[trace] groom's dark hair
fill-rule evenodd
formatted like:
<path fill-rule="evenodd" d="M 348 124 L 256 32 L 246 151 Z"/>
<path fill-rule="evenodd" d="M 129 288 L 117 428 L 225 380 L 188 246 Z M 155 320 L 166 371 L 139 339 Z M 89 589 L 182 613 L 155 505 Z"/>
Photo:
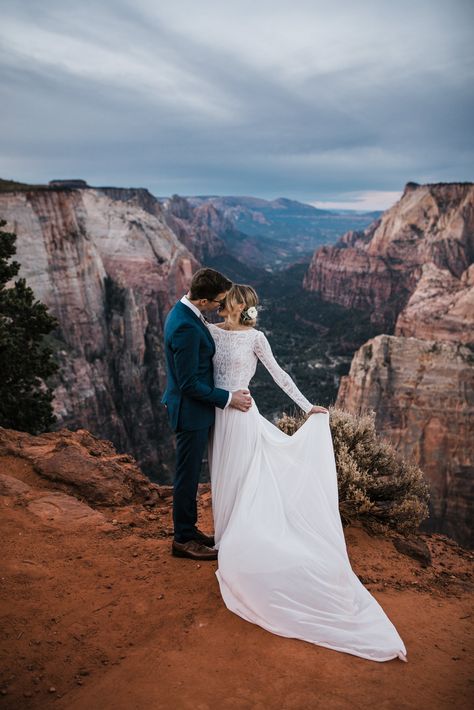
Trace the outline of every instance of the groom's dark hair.
<path fill-rule="evenodd" d="M 219 272 L 210 268 L 202 268 L 194 273 L 189 290 L 191 300 L 206 299 L 212 300 L 220 293 L 227 291 L 231 288 L 232 282 Z"/>

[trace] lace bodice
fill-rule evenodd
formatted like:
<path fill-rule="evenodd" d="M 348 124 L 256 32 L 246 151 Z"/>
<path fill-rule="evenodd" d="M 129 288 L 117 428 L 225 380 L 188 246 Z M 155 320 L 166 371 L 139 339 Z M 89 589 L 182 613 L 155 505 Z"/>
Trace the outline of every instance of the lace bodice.
<path fill-rule="evenodd" d="M 252 328 L 245 330 L 227 331 L 209 322 L 208 327 L 216 345 L 216 350 L 213 360 L 215 386 L 232 391 L 248 387 L 250 382 L 256 371 L 257 361 L 260 360 L 269 372 L 274 380 L 287 395 L 306 413 L 311 409 L 312 405 L 300 391 L 290 376 L 279 365 L 273 355 L 269 341 L 263 332 Z"/>

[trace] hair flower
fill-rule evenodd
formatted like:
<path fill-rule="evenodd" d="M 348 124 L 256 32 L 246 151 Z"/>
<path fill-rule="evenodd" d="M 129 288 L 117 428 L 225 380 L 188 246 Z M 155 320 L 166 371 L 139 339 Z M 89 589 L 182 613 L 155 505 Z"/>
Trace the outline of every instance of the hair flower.
<path fill-rule="evenodd" d="M 257 311 L 256 307 L 252 306 L 245 311 L 244 312 L 247 317 L 252 320 L 256 318 L 257 316 L 258 311 Z"/>

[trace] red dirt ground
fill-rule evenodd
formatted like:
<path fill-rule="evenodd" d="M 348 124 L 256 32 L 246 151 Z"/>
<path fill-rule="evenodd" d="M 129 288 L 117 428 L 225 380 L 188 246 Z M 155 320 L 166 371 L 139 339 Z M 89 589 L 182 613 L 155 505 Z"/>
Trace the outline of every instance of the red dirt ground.
<path fill-rule="evenodd" d="M 441 535 L 421 535 L 430 548 L 434 565 L 423 568 L 420 563 L 398 552 L 390 539 L 371 536 L 354 524 L 344 530 L 352 566 L 395 624 L 406 645 L 409 662 L 393 661 L 378 663 L 292 639 L 276 636 L 228 612 L 221 598 L 215 573 L 217 563 L 174 558 L 170 555 L 171 533 L 170 498 L 152 512 L 140 506 L 101 510 L 108 520 L 72 527 L 58 520 L 39 517 L 14 497 L 0 496 L 2 551 L 0 601 L 1 638 L 0 707 L 81 710 L 141 710 L 312 709 L 339 710 L 375 706 L 379 709 L 462 709 L 474 706 L 474 671 L 472 661 L 472 565 L 473 555 Z M 201 530 L 213 531 L 209 487 L 202 486 L 199 506 Z M 25 461 L 12 459 L 1 471 L 33 484 L 35 476 Z"/>

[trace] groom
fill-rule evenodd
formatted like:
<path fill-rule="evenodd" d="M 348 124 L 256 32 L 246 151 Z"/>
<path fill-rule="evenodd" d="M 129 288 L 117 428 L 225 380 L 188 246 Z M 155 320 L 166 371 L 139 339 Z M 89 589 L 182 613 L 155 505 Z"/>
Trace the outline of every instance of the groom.
<path fill-rule="evenodd" d="M 232 284 L 226 277 L 211 268 L 202 268 L 193 275 L 189 291 L 171 310 L 167 316 L 164 328 L 165 354 L 167 373 L 167 386 L 161 401 L 167 407 L 169 422 L 177 437 L 176 465 L 173 494 L 174 539 L 172 545 L 172 555 L 202 560 L 217 559 L 217 550 L 211 549 L 214 545 L 214 537 L 203 534 L 197 527 L 197 506 L 196 499 L 202 460 L 207 444 L 210 429 L 214 422 L 216 406 L 223 408 L 231 406 L 245 412 L 252 406 L 249 390 L 228 391 L 214 386 L 212 357 L 215 351 L 215 345 L 203 314 L 220 306 Z"/>

